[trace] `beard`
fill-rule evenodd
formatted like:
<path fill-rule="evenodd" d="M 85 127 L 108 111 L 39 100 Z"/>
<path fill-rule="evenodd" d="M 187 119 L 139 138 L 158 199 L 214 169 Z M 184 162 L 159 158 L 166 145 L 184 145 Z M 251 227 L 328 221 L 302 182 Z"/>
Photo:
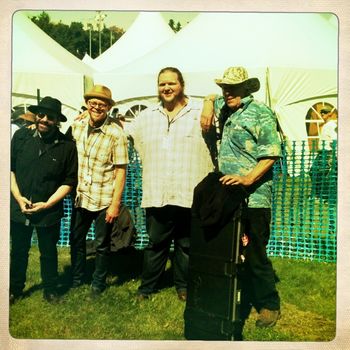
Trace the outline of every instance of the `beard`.
<path fill-rule="evenodd" d="M 36 128 L 37 130 L 43 138 L 48 138 L 55 134 L 58 129 L 56 123 L 53 124 L 39 119 L 35 121 Z"/>

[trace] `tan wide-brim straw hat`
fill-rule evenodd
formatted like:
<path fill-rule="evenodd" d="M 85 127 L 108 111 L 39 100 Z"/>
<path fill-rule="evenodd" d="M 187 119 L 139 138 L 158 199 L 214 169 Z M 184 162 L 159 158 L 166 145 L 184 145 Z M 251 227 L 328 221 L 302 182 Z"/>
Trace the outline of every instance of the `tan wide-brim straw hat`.
<path fill-rule="evenodd" d="M 221 87 L 227 85 L 246 85 L 251 94 L 252 93 L 258 91 L 260 88 L 260 82 L 258 78 L 248 78 L 248 74 L 247 70 L 243 67 L 228 67 L 224 72 L 223 77 L 219 79 L 215 79 L 215 83 Z"/>
<path fill-rule="evenodd" d="M 35 114 L 32 113 L 28 111 L 26 113 L 21 115 L 19 118 L 23 119 L 27 121 L 33 122 L 34 124 L 35 120 Z"/>
<path fill-rule="evenodd" d="M 110 89 L 102 85 L 94 85 L 93 88 L 86 93 L 84 95 L 84 99 L 87 100 L 93 98 L 98 98 L 107 101 L 112 107 L 115 103 L 115 102 L 112 98 L 112 93 Z"/>

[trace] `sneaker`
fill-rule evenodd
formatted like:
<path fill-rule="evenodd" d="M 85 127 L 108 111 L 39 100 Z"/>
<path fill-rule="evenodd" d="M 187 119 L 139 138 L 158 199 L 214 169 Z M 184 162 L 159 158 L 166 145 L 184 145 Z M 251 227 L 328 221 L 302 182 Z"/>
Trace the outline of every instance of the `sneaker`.
<path fill-rule="evenodd" d="M 18 300 L 22 298 L 22 294 L 15 294 L 11 293 L 9 297 L 9 304 L 11 305 L 15 304 Z"/>
<path fill-rule="evenodd" d="M 60 298 L 56 293 L 44 291 L 43 296 L 44 300 L 45 300 L 51 304 L 56 304 L 60 302 Z"/>
<path fill-rule="evenodd" d="M 90 296 L 92 299 L 96 299 L 100 297 L 103 292 L 103 290 L 97 287 L 93 286 L 91 286 L 90 291 Z"/>
<path fill-rule="evenodd" d="M 136 297 L 137 301 L 143 302 L 141 301 L 147 300 L 151 297 L 150 296 L 146 294 L 139 293 L 139 295 L 138 293 Z"/>
<path fill-rule="evenodd" d="M 187 294 L 186 290 L 179 290 L 178 292 L 177 290 L 178 299 L 181 301 L 186 302 L 187 298 Z"/>
<path fill-rule="evenodd" d="M 264 308 L 262 308 L 259 314 L 259 316 L 256 322 L 256 327 L 262 328 L 273 327 L 281 317 L 281 313 L 280 310 L 271 310 Z"/>
<path fill-rule="evenodd" d="M 84 284 L 84 282 L 79 280 L 74 280 L 72 283 L 71 288 L 73 289 L 78 288 Z"/>

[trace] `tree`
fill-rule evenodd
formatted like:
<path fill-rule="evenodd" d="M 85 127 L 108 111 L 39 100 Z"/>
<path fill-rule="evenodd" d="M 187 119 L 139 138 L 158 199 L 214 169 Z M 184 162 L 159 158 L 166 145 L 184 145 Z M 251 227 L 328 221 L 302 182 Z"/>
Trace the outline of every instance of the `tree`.
<path fill-rule="evenodd" d="M 173 19 L 170 19 L 168 23 L 168 24 L 173 31 L 176 32 L 175 27 L 175 23 Z"/>
<path fill-rule="evenodd" d="M 182 28 L 180 21 L 179 23 L 178 21 L 176 25 L 175 26 L 175 21 L 172 19 L 170 19 L 168 23 L 168 24 L 170 27 L 175 33 L 180 31 Z"/>
<path fill-rule="evenodd" d="M 37 17 L 35 16 L 31 18 L 32 21 L 44 31 L 47 33 L 51 31 L 53 26 L 50 20 L 50 19 L 49 15 L 45 12 L 43 12 Z"/>
<path fill-rule="evenodd" d="M 46 12 L 42 12 L 38 17 L 31 17 L 31 20 L 54 40 L 66 49 L 80 59 L 84 58 L 85 53 L 89 53 L 90 29 L 85 30 L 84 25 L 80 22 L 73 22 L 69 25 L 64 24 L 60 21 L 59 23 L 52 23 L 50 17 Z M 108 28 L 104 27 L 101 31 L 101 52 L 103 52 L 118 40 L 124 33 L 124 29 L 114 26 Z M 99 32 L 91 27 L 91 57 L 94 58 L 99 55 Z"/>
<path fill-rule="evenodd" d="M 175 32 L 179 32 L 182 28 L 180 21 L 179 23 L 178 21 L 175 29 Z"/>

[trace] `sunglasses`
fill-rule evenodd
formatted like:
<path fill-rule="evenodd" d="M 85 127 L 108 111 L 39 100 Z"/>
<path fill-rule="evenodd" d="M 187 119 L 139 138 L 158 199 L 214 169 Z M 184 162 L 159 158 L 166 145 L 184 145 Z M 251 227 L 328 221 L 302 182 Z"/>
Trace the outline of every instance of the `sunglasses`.
<path fill-rule="evenodd" d="M 327 110 L 322 110 L 321 109 L 320 114 L 325 115 L 323 114 L 327 114 L 331 111 Z"/>
<path fill-rule="evenodd" d="M 57 119 L 56 116 L 50 115 L 48 115 L 44 113 L 39 113 L 35 115 L 40 119 L 42 119 L 46 116 L 49 121 L 55 121 Z"/>

